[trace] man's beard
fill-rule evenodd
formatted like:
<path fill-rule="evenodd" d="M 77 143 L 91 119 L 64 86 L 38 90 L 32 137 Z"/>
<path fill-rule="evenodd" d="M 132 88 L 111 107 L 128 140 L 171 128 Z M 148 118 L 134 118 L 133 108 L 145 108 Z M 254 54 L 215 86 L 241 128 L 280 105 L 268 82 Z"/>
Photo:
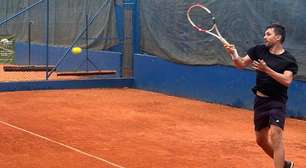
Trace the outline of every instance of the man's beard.
<path fill-rule="evenodd" d="M 268 43 L 265 43 L 266 50 L 267 49 L 269 49 L 273 47 L 274 46 Z"/>

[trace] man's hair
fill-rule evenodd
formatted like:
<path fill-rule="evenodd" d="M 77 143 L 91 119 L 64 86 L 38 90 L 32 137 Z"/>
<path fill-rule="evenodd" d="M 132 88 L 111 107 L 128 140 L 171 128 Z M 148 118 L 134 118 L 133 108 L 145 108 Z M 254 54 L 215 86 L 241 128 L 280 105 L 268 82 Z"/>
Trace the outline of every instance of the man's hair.
<path fill-rule="evenodd" d="M 280 35 L 281 37 L 281 42 L 282 44 L 285 40 L 286 36 L 286 32 L 285 27 L 277 23 L 272 23 L 272 24 L 266 27 L 266 30 L 270 28 L 272 28 L 274 30 L 275 34 Z"/>

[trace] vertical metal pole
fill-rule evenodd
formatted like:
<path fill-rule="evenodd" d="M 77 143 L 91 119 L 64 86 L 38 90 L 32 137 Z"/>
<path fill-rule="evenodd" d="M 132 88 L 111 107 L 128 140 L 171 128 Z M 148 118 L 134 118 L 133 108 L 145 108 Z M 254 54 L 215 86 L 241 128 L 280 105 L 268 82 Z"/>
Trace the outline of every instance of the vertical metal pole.
<path fill-rule="evenodd" d="M 89 71 L 88 58 L 88 50 L 89 46 L 88 41 L 88 25 L 89 27 L 88 22 L 89 17 L 88 19 L 89 9 L 88 0 L 86 0 L 86 13 L 85 18 L 86 19 L 85 22 L 86 29 L 85 27 L 86 31 L 85 29 L 86 33 L 85 31 L 86 45 L 86 69 L 87 73 Z"/>
<path fill-rule="evenodd" d="M 134 7 L 133 14 L 133 20 L 132 18 L 133 22 L 133 58 L 135 53 L 140 53 L 140 43 L 141 35 L 140 31 L 141 33 L 140 20 L 140 2 L 139 0 L 135 0 L 135 4 L 136 3 Z"/>
<path fill-rule="evenodd" d="M 30 21 L 29 20 L 28 27 L 28 64 L 31 65 L 31 26 L 32 22 Z"/>
<path fill-rule="evenodd" d="M 119 1 L 120 0 L 116 0 L 115 3 L 115 8 L 116 26 L 117 36 L 119 40 L 119 45 L 121 49 L 120 60 L 119 76 L 122 77 L 123 77 L 123 50 L 124 32 L 124 28 L 123 24 L 124 20 L 123 15 L 123 0 Z"/>
<path fill-rule="evenodd" d="M 5 10 L 5 20 L 7 20 L 8 16 L 8 8 L 9 10 L 8 5 L 8 1 L 6 1 Z M 6 21 L 5 26 L 5 33 L 8 34 L 8 26 Z"/>
<path fill-rule="evenodd" d="M 133 75 L 133 31 L 132 21 L 133 17 L 133 11 L 135 3 L 125 0 L 123 6 L 123 13 L 124 21 L 123 26 L 124 24 L 124 29 L 123 36 L 124 34 L 123 45 L 123 77 L 132 77 Z"/>
<path fill-rule="evenodd" d="M 46 31 L 45 29 L 46 33 L 45 31 L 46 35 L 45 39 L 46 41 L 46 80 L 48 80 L 49 75 L 48 77 L 49 67 L 48 69 L 49 61 L 49 0 L 46 0 L 46 22 L 45 24 L 46 28 L 45 26 Z"/>
<path fill-rule="evenodd" d="M 89 61 L 88 54 L 89 43 L 88 42 L 88 14 L 86 14 L 86 70 L 89 71 L 89 67 L 88 62 Z"/>

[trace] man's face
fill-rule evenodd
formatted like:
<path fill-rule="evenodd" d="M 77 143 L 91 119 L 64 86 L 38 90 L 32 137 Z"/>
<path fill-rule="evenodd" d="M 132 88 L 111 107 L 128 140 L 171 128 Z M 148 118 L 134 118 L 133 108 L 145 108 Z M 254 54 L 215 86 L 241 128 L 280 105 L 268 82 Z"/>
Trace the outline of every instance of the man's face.
<path fill-rule="evenodd" d="M 273 28 L 269 28 L 265 31 L 264 38 L 264 42 L 266 47 L 270 48 L 274 46 L 277 42 L 280 42 L 281 36 L 276 34 L 275 33 Z"/>

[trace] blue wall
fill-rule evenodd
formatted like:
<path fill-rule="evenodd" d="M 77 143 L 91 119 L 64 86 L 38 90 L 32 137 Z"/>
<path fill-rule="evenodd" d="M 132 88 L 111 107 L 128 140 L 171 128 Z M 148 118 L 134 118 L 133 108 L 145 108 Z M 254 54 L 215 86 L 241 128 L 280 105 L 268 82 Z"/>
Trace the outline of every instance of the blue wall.
<path fill-rule="evenodd" d="M 70 89 L 91 88 L 118 88 L 129 87 L 133 87 L 133 79 L 127 79 L 114 78 L 110 79 L 97 79 L 75 80 L 68 80 L 40 81 L 32 81 L 10 82 L 0 82 L 0 91 L 18 91 L 37 90 L 41 90 L 62 89 Z"/>
<path fill-rule="evenodd" d="M 134 60 L 134 68 L 135 87 L 141 89 L 166 93 L 172 95 L 186 97 L 215 103 L 219 103 L 244 108 L 252 109 L 253 103 L 253 96 L 251 89 L 255 82 L 255 72 L 248 70 L 242 70 L 227 66 L 216 65 L 214 66 L 191 66 L 172 63 L 153 56 L 147 55 L 136 54 Z M 288 113 L 289 116 L 298 117 L 306 117 L 306 82 L 294 81 L 289 90 Z"/>
<path fill-rule="evenodd" d="M 121 70 L 121 52 L 101 51 L 89 51 L 89 59 L 101 70 L 116 70 L 117 74 L 114 76 L 120 76 Z M 86 70 L 86 53 L 83 49 L 83 51 L 80 55 L 76 56 L 69 53 L 57 67 L 57 71 L 77 71 Z M 32 44 L 31 47 L 31 65 L 46 65 L 46 47 L 42 45 L 38 45 Z M 28 48 L 28 44 L 24 43 L 17 43 L 16 46 L 15 64 L 29 64 L 28 58 L 29 60 Z M 57 47 L 49 47 L 49 65 L 55 65 L 59 59 L 63 56 L 67 48 Z M 96 70 L 93 66 L 89 63 L 89 70 Z"/>

